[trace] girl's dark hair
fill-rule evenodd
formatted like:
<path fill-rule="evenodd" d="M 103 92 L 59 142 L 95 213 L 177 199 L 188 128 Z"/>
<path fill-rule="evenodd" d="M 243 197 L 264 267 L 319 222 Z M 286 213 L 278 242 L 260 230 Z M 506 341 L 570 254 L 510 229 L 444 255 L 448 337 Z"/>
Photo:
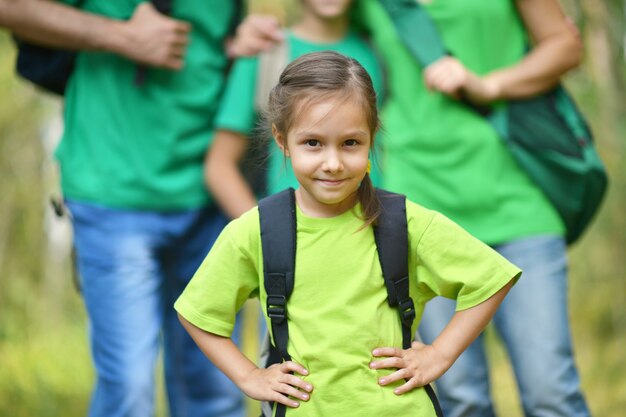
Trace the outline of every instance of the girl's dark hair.
<path fill-rule="evenodd" d="M 285 137 L 294 122 L 296 115 L 310 105 L 327 99 L 333 96 L 339 97 L 344 100 L 356 100 L 363 108 L 370 131 L 371 149 L 374 149 L 374 137 L 380 126 L 377 107 L 376 94 L 370 77 L 366 70 L 354 59 L 333 51 L 325 51 L 303 55 L 290 63 L 281 74 L 278 83 L 271 91 L 265 117 L 267 123 L 274 126 Z M 363 209 L 363 219 L 367 225 L 375 223 L 380 213 L 380 204 L 368 172 L 362 181 L 357 192 L 358 199 Z"/>

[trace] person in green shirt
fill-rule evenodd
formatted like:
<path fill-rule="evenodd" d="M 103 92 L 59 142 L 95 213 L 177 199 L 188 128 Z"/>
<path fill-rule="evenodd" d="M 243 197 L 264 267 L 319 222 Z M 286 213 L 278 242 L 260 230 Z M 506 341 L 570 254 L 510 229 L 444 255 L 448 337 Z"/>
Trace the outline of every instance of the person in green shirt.
<path fill-rule="evenodd" d="M 333 51 L 305 54 L 288 65 L 269 97 L 268 118 L 276 143 L 290 163 L 299 186 L 296 191 L 296 254 L 294 288 L 287 305 L 289 333 L 288 350 L 291 360 L 262 369 L 245 357 L 230 339 L 237 311 L 249 297 L 258 297 L 266 307 L 258 208 L 252 208 L 227 226 L 175 305 L 184 326 L 208 357 L 251 398 L 279 403 L 286 416 L 436 416 L 435 408 L 423 387 L 444 373 L 468 344 L 480 333 L 522 271 L 440 214 L 407 201 L 410 293 L 419 319 L 426 302 L 438 294 L 457 300 L 457 311 L 442 334 L 431 344 L 414 343 L 410 349 L 402 350 L 402 333 L 396 310 L 387 304 L 387 295 L 372 229 L 380 213 L 380 204 L 369 175 L 369 157 L 379 125 L 375 91 L 368 73 L 357 61 Z"/>
<path fill-rule="evenodd" d="M 450 55 L 422 68 L 383 8 L 395 2 L 387 0 L 362 0 L 371 21 L 372 37 L 388 65 L 389 96 L 382 119 L 386 129 L 384 187 L 392 191 L 403 193 L 413 200 L 448 216 L 475 236 L 494 248 L 525 271 L 524 278 L 509 294 L 494 318 L 495 328 L 503 341 L 512 363 L 525 416 L 589 417 L 590 413 L 583 397 L 572 351 L 567 302 L 567 264 L 563 222 L 545 195 L 517 164 L 492 126 L 460 99 L 465 99 L 478 104 L 496 104 L 501 100 L 529 97 L 548 90 L 557 84 L 561 76 L 581 61 L 581 43 L 556 0 L 475 1 L 439 0 L 421 2 Z M 494 417 L 485 351 L 482 336 L 466 350 L 452 368 L 436 382 L 444 414 L 449 417 Z M 438 297 L 427 306 L 419 331 L 425 343 L 435 340 L 455 311 L 454 303 Z"/>
<path fill-rule="evenodd" d="M 263 43 L 275 24 L 257 17 L 240 28 L 239 36 L 226 44 L 229 27 L 236 17 L 235 2 L 173 0 L 170 16 L 161 15 L 149 1 L 68 0 L 67 5 L 41 0 L 0 1 L 0 22 L 24 39 L 47 45 L 78 50 L 77 61 L 65 91 L 63 136 L 56 153 L 60 166 L 63 194 L 72 219 L 81 290 L 88 314 L 90 344 L 97 377 L 88 415 L 95 417 L 148 417 L 154 415 L 155 365 L 162 345 L 170 416 L 175 417 L 242 417 L 246 414 L 242 395 L 230 381 L 205 358 L 181 326 L 172 305 L 227 221 L 204 188 L 202 176 L 203 156 L 212 136 L 212 123 L 228 61 L 226 47 L 233 53 L 256 52 L 255 44 Z M 139 67 L 143 68 L 144 82 L 135 82 Z"/>
<path fill-rule="evenodd" d="M 217 113 L 215 124 L 218 129 L 211 147 L 208 151 L 205 175 L 207 183 L 221 206 L 230 217 L 235 218 L 255 205 L 257 196 L 241 170 L 241 163 L 248 149 L 261 150 L 257 142 L 264 141 L 254 129 L 262 109 L 255 105 L 262 88 L 258 84 L 277 80 L 278 75 L 287 63 L 304 54 L 324 50 L 334 50 L 356 59 L 366 68 L 372 79 L 380 101 L 383 88 L 383 72 L 375 52 L 362 35 L 350 28 L 350 14 L 354 0 L 340 0 L 332 2 L 319 0 L 303 0 L 300 19 L 286 31 L 284 43 L 279 50 L 270 55 L 267 59 L 284 62 L 274 63 L 273 68 L 264 67 L 259 56 L 241 58 L 236 61 L 228 79 L 226 88 Z M 266 178 L 266 192 L 272 194 L 289 187 L 295 187 L 297 183 L 289 163 L 273 142 L 270 146 Z M 374 164 L 374 182 L 379 182 L 378 164 Z M 252 160 L 252 165 L 261 163 L 257 160 Z"/>

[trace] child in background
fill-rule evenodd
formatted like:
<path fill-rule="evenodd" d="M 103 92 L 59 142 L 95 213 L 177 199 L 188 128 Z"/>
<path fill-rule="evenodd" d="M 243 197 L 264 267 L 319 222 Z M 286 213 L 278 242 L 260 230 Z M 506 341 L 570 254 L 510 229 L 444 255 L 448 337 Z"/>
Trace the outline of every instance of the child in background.
<path fill-rule="evenodd" d="M 217 130 L 207 156 L 207 163 L 205 167 L 205 179 L 212 193 L 230 218 L 235 218 L 256 205 L 256 197 L 252 188 L 243 175 L 240 166 L 249 146 L 250 135 L 256 124 L 258 111 L 254 103 L 259 81 L 258 77 L 260 70 L 259 57 L 240 58 L 236 61 L 229 76 L 226 89 L 215 122 Z M 284 65 L 303 54 L 326 50 L 333 50 L 354 58 L 364 66 L 372 78 L 376 91 L 381 92 L 383 82 L 382 72 L 375 54 L 369 45 L 361 36 L 350 29 L 350 18 L 349 14 L 353 0 L 302 0 L 302 16 L 298 22 L 286 31 L 286 44 L 285 57 L 277 56 L 276 60 L 284 59 Z M 271 144 L 267 177 L 267 192 L 271 194 L 289 187 L 297 187 L 297 182 L 290 167 L 285 161 L 279 149 Z M 276 81 L 282 68 L 274 68 Z M 374 165 L 374 177 L 378 176 L 376 163 Z M 254 149 L 258 148 L 252 143 Z"/>
<path fill-rule="evenodd" d="M 296 192 L 296 252 L 295 287 L 288 301 L 289 351 L 292 360 L 261 369 L 245 357 L 230 338 L 237 311 L 248 298 L 259 297 L 265 307 L 266 295 L 263 283 L 262 255 L 258 208 L 251 209 L 228 225 L 175 305 L 183 324 L 203 351 L 248 397 L 285 404 L 287 416 L 436 416 L 435 409 L 423 386 L 440 377 L 485 327 L 521 271 L 439 213 L 406 201 L 408 232 L 410 294 L 415 303 L 416 316 L 419 320 L 426 302 L 439 294 L 457 301 L 457 312 L 444 330 L 430 346 L 416 342 L 404 351 L 397 313 L 388 303 L 373 232 L 381 207 L 368 174 L 369 156 L 379 124 L 375 92 L 369 75 L 356 60 L 331 51 L 304 55 L 288 65 L 270 95 L 268 117 L 276 143 L 290 161 L 299 186 Z"/>

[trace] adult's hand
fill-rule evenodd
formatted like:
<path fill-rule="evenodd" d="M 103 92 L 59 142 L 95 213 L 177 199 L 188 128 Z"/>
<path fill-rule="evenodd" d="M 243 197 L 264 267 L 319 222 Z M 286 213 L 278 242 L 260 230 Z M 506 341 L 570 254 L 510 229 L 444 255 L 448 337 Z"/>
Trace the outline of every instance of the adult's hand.
<path fill-rule="evenodd" d="M 226 45 L 227 54 L 230 58 L 234 58 L 242 56 L 250 56 L 255 55 L 270 48 L 275 44 L 283 41 L 283 36 L 280 23 L 276 17 L 271 15 L 251 14 L 238 26 L 235 37 L 227 40 Z"/>
<path fill-rule="evenodd" d="M 111 49 L 115 52 L 137 62 L 150 66 L 177 70 L 183 67 L 186 48 L 189 41 L 190 24 L 164 15 L 157 11 L 150 2 L 143 2 L 136 8 L 132 17 L 127 21 L 119 23 L 121 36 L 119 42 L 115 43 Z"/>
<path fill-rule="evenodd" d="M 454 98 L 458 99 L 464 96 L 471 101 L 477 104 L 483 104 L 488 103 L 498 98 L 500 93 L 500 88 L 496 81 L 489 76 L 481 77 L 469 70 L 457 59 L 453 57 L 444 57 L 429 65 L 424 71 L 424 81 L 426 86 L 431 90 L 440 92 Z"/>

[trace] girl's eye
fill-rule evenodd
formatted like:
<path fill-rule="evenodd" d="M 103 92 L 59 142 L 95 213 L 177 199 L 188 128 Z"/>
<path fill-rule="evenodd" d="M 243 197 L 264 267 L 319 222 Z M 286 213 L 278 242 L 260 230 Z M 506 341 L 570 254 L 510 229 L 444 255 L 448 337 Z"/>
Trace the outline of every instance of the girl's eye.
<path fill-rule="evenodd" d="M 309 139 L 305 141 L 306 146 L 315 147 L 319 146 L 319 141 L 315 139 Z"/>
<path fill-rule="evenodd" d="M 350 147 L 358 145 L 359 142 L 355 139 L 349 139 L 344 142 L 344 145 Z"/>

